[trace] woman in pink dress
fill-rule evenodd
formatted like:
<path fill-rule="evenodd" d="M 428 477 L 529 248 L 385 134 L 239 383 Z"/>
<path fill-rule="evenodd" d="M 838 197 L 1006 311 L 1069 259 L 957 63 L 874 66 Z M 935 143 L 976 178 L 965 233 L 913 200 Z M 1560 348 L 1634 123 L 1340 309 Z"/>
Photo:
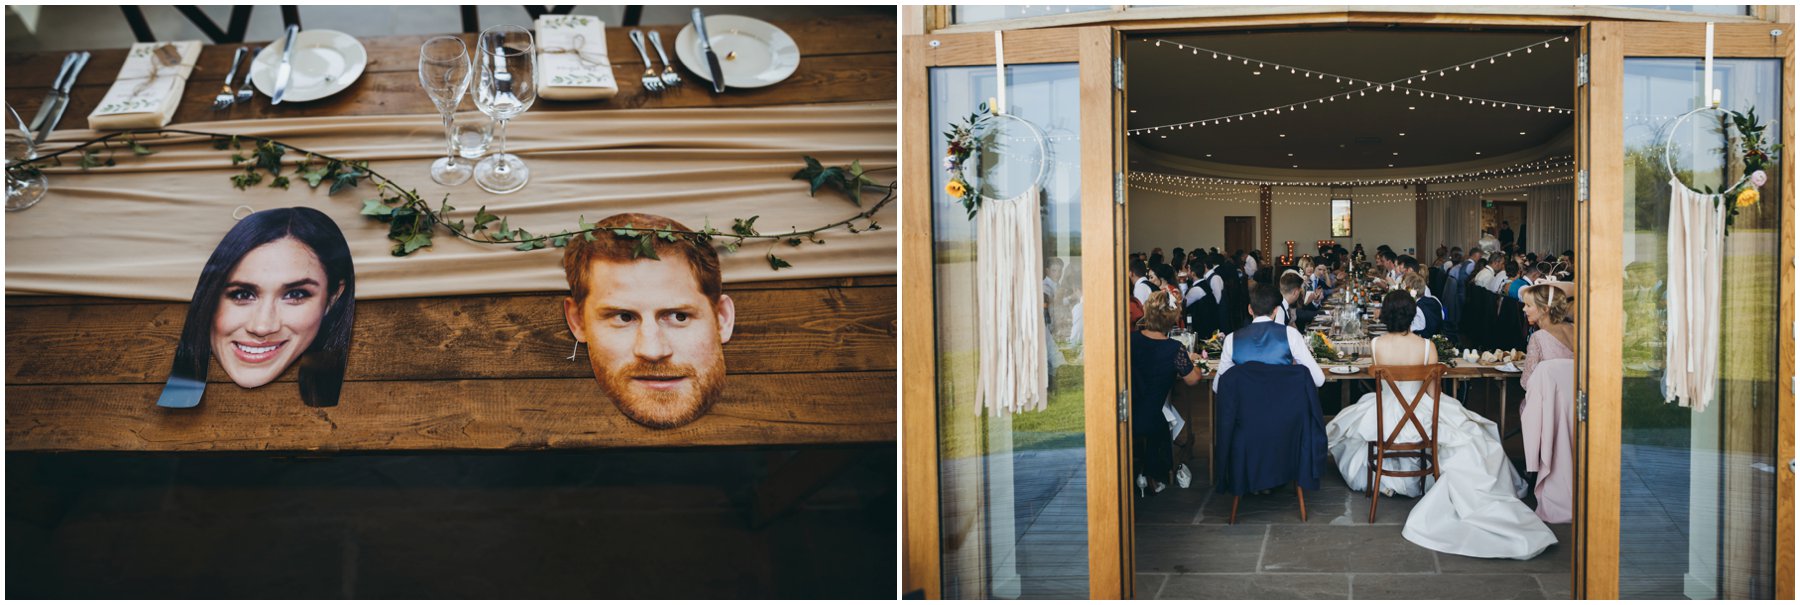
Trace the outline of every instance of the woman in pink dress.
<path fill-rule="evenodd" d="M 1529 340 L 1525 359 L 1521 365 L 1521 384 L 1526 392 L 1521 414 L 1527 469 L 1538 473 L 1535 488 L 1538 504 L 1536 512 L 1546 523 L 1566 523 L 1572 519 L 1574 459 L 1572 448 L 1574 424 L 1574 325 L 1572 320 L 1573 284 L 1568 282 L 1541 282 L 1522 289 L 1520 295 L 1527 322 L 1537 328 Z"/>

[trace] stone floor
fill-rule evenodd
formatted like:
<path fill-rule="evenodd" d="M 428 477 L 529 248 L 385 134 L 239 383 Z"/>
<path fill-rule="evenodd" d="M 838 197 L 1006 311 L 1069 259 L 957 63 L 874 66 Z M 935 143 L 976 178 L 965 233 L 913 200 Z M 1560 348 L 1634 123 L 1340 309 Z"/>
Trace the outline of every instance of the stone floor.
<path fill-rule="evenodd" d="M 1306 494 L 1308 520 L 1302 523 L 1295 493 L 1280 489 L 1268 495 L 1246 497 L 1240 502 L 1236 525 L 1227 524 L 1232 498 L 1213 494 L 1209 486 L 1197 481 L 1188 490 L 1172 486 L 1160 494 L 1137 500 L 1137 598 L 1167 599 L 1568 599 L 1571 593 L 1569 524 L 1551 525 L 1561 542 L 1530 561 L 1482 559 L 1438 553 L 1404 540 L 1400 530 L 1416 499 L 1384 496 L 1377 506 L 1377 522 L 1369 524 L 1367 495 L 1351 491 L 1334 473 L 1320 489 Z"/>

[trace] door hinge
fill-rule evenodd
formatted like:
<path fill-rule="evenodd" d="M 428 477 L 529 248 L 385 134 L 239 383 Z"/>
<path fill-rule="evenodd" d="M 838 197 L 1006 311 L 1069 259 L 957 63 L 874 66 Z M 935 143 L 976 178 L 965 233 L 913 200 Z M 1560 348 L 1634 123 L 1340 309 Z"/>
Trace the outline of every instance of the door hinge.
<path fill-rule="evenodd" d="M 1578 170 L 1576 187 L 1577 191 L 1577 202 L 1584 202 L 1588 200 L 1589 196 L 1589 174 L 1586 169 Z"/>
<path fill-rule="evenodd" d="M 1124 91 L 1124 69 L 1122 57 L 1115 56 L 1113 63 L 1113 85 L 1115 90 Z"/>
<path fill-rule="evenodd" d="M 1125 179 L 1122 172 L 1115 172 L 1115 177 L 1114 181 L 1115 189 L 1115 200 L 1116 204 L 1122 206 L 1125 202 Z"/>
<path fill-rule="evenodd" d="M 1582 422 L 1586 422 L 1588 418 L 1588 399 L 1585 390 L 1578 390 L 1576 394 L 1576 409 L 1577 419 Z"/>
<path fill-rule="evenodd" d="M 1577 82 L 1578 86 L 1586 86 L 1589 82 L 1589 56 L 1584 53 L 1578 56 L 1577 67 Z"/>
<path fill-rule="evenodd" d="M 1118 422 L 1123 423 L 1128 420 L 1129 404 L 1129 389 L 1125 389 L 1118 392 Z"/>

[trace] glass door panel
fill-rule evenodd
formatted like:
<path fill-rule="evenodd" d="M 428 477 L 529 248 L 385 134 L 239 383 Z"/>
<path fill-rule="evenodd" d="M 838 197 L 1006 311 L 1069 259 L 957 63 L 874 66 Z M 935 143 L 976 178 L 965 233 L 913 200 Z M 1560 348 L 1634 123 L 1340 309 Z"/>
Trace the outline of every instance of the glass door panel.
<path fill-rule="evenodd" d="M 1778 165 L 1770 165 L 1760 204 L 1740 208 L 1725 243 L 1720 354 L 1715 400 L 1703 411 L 1665 403 L 1663 391 L 1671 177 L 1663 159 L 1666 146 L 1673 145 L 1673 168 L 1692 188 L 1728 186 L 1742 176 L 1741 154 L 1725 150 L 1724 137 L 1736 130 L 1702 118 L 1716 113 L 1706 111 L 1676 123 L 1701 100 L 1702 60 L 1695 58 L 1626 58 L 1624 69 L 1624 320 L 1618 585 L 1620 598 L 1773 598 L 1774 576 L 1778 407 L 1778 339 L 1788 334 L 1779 324 L 1782 181 Z M 1723 89 L 1722 109 L 1743 111 L 1753 107 L 1767 125 L 1766 141 L 1782 140 L 1780 59 L 1716 59 L 1714 88 Z"/>
<path fill-rule="evenodd" d="M 993 67 L 937 67 L 929 69 L 932 154 L 932 229 L 936 324 L 939 481 L 942 598 L 951 599 L 1020 598 L 1086 598 L 1090 595 L 1084 405 L 1080 209 L 1079 71 L 1077 63 L 1011 65 L 1007 69 L 1009 113 L 1033 123 L 1047 140 L 1046 173 L 1042 181 L 1042 244 L 1045 272 L 1041 288 L 1046 300 L 1044 329 L 1050 334 L 1045 363 L 1049 371 L 1048 407 L 1039 411 L 994 414 L 977 406 L 977 280 L 987 277 L 977 274 L 975 225 L 960 204 L 945 191 L 948 177 L 940 164 L 948 145 L 939 132 L 997 96 Z M 1015 192 L 1036 173 L 1037 163 L 1026 166 L 1013 165 L 983 174 L 987 182 Z M 1008 141 L 997 142 L 1005 154 Z"/>

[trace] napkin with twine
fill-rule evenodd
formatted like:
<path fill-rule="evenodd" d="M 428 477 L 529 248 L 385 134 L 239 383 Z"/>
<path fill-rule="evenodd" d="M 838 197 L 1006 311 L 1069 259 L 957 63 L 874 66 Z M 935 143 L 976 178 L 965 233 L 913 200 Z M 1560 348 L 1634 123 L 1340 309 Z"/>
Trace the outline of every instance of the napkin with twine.
<path fill-rule="evenodd" d="M 89 117 L 90 128 L 97 130 L 119 130 L 143 128 L 158 128 L 168 124 L 179 105 L 186 82 L 196 64 L 202 45 L 198 40 L 167 43 L 137 43 L 132 46 L 115 82 Z"/>
<path fill-rule="evenodd" d="M 606 100 L 616 95 L 618 90 L 607 51 L 604 22 L 596 17 L 581 15 L 543 15 L 536 20 L 537 33 L 539 97 L 554 100 Z"/>

